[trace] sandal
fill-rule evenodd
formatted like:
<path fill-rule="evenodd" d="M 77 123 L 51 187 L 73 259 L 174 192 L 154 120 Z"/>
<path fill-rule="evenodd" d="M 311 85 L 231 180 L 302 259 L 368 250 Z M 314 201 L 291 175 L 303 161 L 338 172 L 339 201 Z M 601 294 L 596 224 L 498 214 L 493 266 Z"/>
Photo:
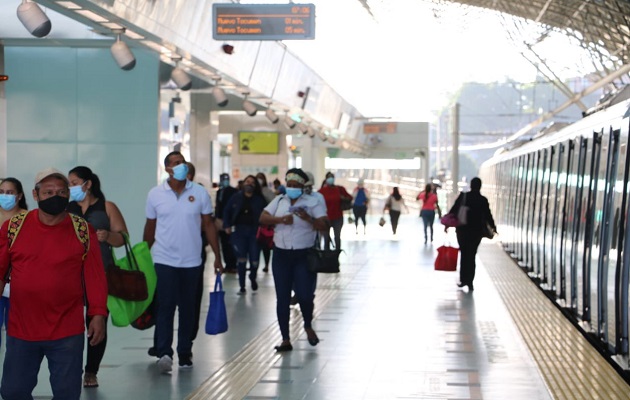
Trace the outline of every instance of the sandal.
<path fill-rule="evenodd" d="M 98 381 L 96 374 L 86 372 L 84 375 L 83 383 L 83 387 L 88 388 L 97 387 L 99 386 Z"/>

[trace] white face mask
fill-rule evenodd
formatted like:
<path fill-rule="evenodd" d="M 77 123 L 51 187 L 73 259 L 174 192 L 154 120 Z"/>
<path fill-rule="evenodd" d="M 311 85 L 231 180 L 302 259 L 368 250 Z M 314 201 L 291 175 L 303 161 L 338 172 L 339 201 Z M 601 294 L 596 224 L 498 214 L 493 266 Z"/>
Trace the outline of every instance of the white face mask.
<path fill-rule="evenodd" d="M 264 184 L 264 181 L 262 179 L 258 178 L 257 180 L 260 186 L 262 187 L 266 186 Z"/>

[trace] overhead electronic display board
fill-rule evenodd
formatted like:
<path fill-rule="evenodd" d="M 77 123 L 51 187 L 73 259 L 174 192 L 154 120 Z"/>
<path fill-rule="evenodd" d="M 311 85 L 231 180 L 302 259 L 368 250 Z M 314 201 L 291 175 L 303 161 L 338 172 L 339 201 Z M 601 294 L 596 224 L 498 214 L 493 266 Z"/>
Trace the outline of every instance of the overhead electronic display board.
<path fill-rule="evenodd" d="M 213 3 L 213 39 L 218 40 L 302 40 L 315 38 L 315 6 L 311 4 L 247 4 Z"/>

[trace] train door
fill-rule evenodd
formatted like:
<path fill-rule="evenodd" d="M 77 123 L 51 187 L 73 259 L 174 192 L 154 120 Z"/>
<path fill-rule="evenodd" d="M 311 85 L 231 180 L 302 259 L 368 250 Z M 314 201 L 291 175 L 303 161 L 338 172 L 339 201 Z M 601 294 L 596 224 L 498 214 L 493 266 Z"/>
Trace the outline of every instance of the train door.
<path fill-rule="evenodd" d="M 517 258 L 522 266 L 525 257 L 524 252 L 523 233 L 524 225 L 524 199 L 526 195 L 525 188 L 525 165 L 526 157 L 523 156 L 518 157 L 517 178 L 517 187 L 516 185 L 517 194 L 515 200 L 516 200 L 515 231 L 516 253 Z"/>
<path fill-rule="evenodd" d="M 528 167 L 526 173 L 526 207 L 525 212 L 526 222 L 524 239 L 525 247 L 525 260 L 528 273 L 532 272 L 534 263 L 532 255 L 532 229 L 534 217 L 535 203 L 535 186 L 533 177 L 535 172 L 536 153 L 530 153 L 528 156 Z"/>
<path fill-rule="evenodd" d="M 616 187 L 621 186 L 621 202 L 619 214 L 618 238 L 612 241 L 618 243 L 617 255 L 618 253 L 615 281 L 615 296 L 616 302 L 615 306 L 616 322 L 617 326 L 616 331 L 616 353 L 627 358 L 629 354 L 629 299 L 630 271 L 630 252 L 626 251 L 630 245 L 630 225 L 628 222 L 628 209 L 630 202 L 629 194 L 630 186 L 630 148 L 629 144 L 630 118 L 623 121 L 622 129 L 620 133 L 620 149 L 618 181 Z"/>
<path fill-rule="evenodd" d="M 542 163 L 538 175 L 539 182 L 538 187 L 540 188 L 538 220 L 536 238 L 536 250 L 537 268 L 536 273 L 537 277 L 541 282 L 544 278 L 545 268 L 544 230 L 547 211 L 547 192 L 549 184 L 549 149 L 544 149 L 542 152 Z"/>
<path fill-rule="evenodd" d="M 556 277 L 557 281 L 556 292 L 557 299 L 562 306 L 566 308 L 567 302 L 567 276 L 571 275 L 567 272 L 566 251 L 567 223 L 567 206 L 569 199 L 568 191 L 569 187 L 569 172 L 571 168 L 573 144 L 574 142 L 570 141 L 566 143 L 560 144 L 561 148 L 558 179 L 558 201 L 556 202 L 558 209 L 556 213 L 558 220 L 555 226 L 557 230 L 556 237 L 556 258 L 555 262 L 556 266 Z"/>
<path fill-rule="evenodd" d="M 619 131 L 611 129 L 602 136 L 602 156 L 606 156 L 605 174 L 601 182 L 603 186 L 600 190 L 598 184 L 598 203 L 602 203 L 600 207 L 602 215 L 600 226 L 600 244 L 598 262 L 597 290 L 598 296 L 598 332 L 602 340 L 607 343 L 612 351 L 616 342 L 615 331 L 614 309 L 615 301 L 615 267 L 617 263 L 617 255 L 613 247 L 613 231 L 615 224 L 615 209 L 619 207 L 620 197 L 616 189 L 619 160 Z"/>
<path fill-rule="evenodd" d="M 515 218 L 516 214 L 514 201 L 507 201 L 506 203 L 508 212 L 507 217 L 507 223 L 509 227 L 509 238 L 507 246 L 507 250 L 514 256 L 516 251 L 515 244 Z M 516 195 L 517 175 L 518 158 L 514 158 L 509 161 L 509 175 L 508 186 L 506 189 L 506 193 L 508 194 L 508 198 L 514 199 Z"/>
<path fill-rule="evenodd" d="M 520 238 L 521 247 L 523 255 L 522 260 L 522 265 L 529 271 L 531 267 L 531 259 L 529 256 L 529 251 L 528 232 L 530 225 L 530 219 L 531 207 L 530 200 L 531 196 L 530 177 L 531 162 L 532 157 L 531 154 L 523 155 L 524 161 L 524 167 L 522 175 L 523 184 L 522 187 L 522 224 L 520 228 L 521 233 Z"/>
<path fill-rule="evenodd" d="M 597 311 L 597 291 L 592 289 L 593 285 L 596 289 L 597 279 L 597 259 L 599 252 L 599 238 L 601 215 L 597 211 L 597 201 L 598 181 L 600 177 L 600 162 L 602 150 L 602 132 L 593 132 L 593 144 L 590 148 L 590 165 L 588 185 L 588 190 L 586 198 L 586 206 L 584 241 L 584 261 L 582 281 L 582 293 L 584 309 L 583 312 L 583 321 L 590 324 L 598 320 Z"/>
<path fill-rule="evenodd" d="M 545 218 L 543 222 L 543 271 L 542 288 L 545 290 L 554 290 L 554 285 L 555 281 L 554 277 L 552 245 L 553 241 L 553 230 L 555 203 L 555 199 L 557 179 L 557 153 L 555 145 L 549 148 L 548 178 L 546 184 L 546 200 L 545 198 L 546 207 Z"/>
<path fill-rule="evenodd" d="M 534 159 L 531 177 L 532 182 L 531 201 L 531 223 L 528 241 L 530 244 L 530 256 L 531 262 L 530 277 L 536 277 L 538 269 L 537 249 L 537 238 L 538 216 L 540 212 L 540 206 L 538 201 L 540 188 L 540 179 L 539 179 L 541 155 L 541 151 L 539 150 L 534 153 Z"/>
<path fill-rule="evenodd" d="M 567 307 L 571 309 L 574 314 L 577 314 L 577 299 L 578 271 L 582 264 L 582 254 L 578 245 L 580 240 L 579 233 L 583 226 L 581 218 L 582 214 L 582 204 L 584 176 L 584 171 L 586 163 L 586 150 L 587 140 L 582 137 L 578 137 L 572 143 L 574 157 L 572 157 L 572 161 L 569 170 L 569 190 L 568 195 L 570 199 L 568 205 L 566 252 L 569 263 L 568 267 L 569 271 L 567 294 L 568 302 Z"/>

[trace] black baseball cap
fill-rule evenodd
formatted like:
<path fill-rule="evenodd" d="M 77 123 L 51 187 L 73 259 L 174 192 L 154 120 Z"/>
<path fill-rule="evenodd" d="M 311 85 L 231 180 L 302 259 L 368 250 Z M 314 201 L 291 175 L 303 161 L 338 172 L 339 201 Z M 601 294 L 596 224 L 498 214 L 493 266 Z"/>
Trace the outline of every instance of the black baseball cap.
<path fill-rule="evenodd" d="M 230 179 L 230 175 L 227 173 L 223 173 L 221 174 L 220 175 L 220 180 L 228 180 Z"/>

